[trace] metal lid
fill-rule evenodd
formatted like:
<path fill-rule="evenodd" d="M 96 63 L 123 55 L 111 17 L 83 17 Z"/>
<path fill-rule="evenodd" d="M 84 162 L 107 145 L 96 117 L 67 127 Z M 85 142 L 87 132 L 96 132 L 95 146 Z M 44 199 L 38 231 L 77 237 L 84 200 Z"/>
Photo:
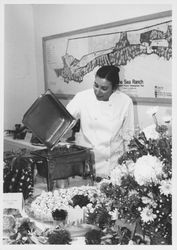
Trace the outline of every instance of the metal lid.
<path fill-rule="evenodd" d="M 47 147 L 51 149 L 56 146 L 59 142 L 62 136 L 68 131 L 75 125 L 76 121 L 72 115 L 68 112 L 64 106 L 52 92 L 48 89 L 45 94 L 41 95 L 32 105 L 27 111 L 24 115 L 22 120 L 23 124 L 33 132 L 35 136 L 39 138 L 41 142 L 45 144 Z"/>

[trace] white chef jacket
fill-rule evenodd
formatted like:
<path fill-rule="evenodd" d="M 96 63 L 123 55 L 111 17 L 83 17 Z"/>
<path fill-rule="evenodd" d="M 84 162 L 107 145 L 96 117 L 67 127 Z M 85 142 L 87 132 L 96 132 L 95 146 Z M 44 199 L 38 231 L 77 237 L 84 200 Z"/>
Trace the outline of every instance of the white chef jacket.
<path fill-rule="evenodd" d="M 113 92 L 108 101 L 99 101 L 97 100 L 93 89 L 89 89 L 81 92 L 77 93 L 74 97 L 69 103 L 66 108 L 76 119 L 80 119 L 81 126 L 80 131 L 76 137 L 76 143 L 80 145 L 92 148 L 95 156 L 95 164 L 96 176 L 104 177 L 108 177 L 110 175 L 110 171 L 117 165 L 118 158 L 121 156 L 128 144 L 133 135 L 134 131 L 134 121 L 133 104 L 131 98 L 123 92 L 116 90 L 118 91 Z"/>

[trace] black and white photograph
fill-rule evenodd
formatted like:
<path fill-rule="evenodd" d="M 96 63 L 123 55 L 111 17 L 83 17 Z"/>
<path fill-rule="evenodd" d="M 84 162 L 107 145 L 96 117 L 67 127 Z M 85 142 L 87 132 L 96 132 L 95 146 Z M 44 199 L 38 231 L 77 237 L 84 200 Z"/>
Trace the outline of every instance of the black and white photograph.
<path fill-rule="evenodd" d="M 176 242 L 175 236 L 175 203 L 172 193 L 176 196 L 175 185 L 175 149 L 174 133 L 176 94 L 175 42 L 176 10 L 175 0 L 163 1 L 141 1 L 137 2 L 125 1 L 79 1 L 2 1 L 1 8 L 2 17 L 1 68 L 1 117 L 2 122 L 1 135 L 2 139 L 1 154 L 1 181 L 2 185 L 1 196 L 2 211 L 1 216 L 2 228 L 1 243 L 3 250 L 11 246 L 26 245 L 30 247 L 37 245 L 46 246 L 69 245 L 73 247 L 95 247 L 107 245 L 117 247 L 125 246 L 146 245 L 150 247 L 174 247 Z"/>

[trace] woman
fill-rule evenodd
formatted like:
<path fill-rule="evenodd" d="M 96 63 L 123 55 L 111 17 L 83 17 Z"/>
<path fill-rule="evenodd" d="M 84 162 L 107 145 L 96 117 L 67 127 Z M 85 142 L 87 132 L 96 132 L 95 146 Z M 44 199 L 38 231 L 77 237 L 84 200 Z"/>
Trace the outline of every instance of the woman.
<path fill-rule="evenodd" d="M 80 145 L 92 148 L 95 156 L 95 168 L 97 177 L 108 177 L 111 171 L 117 164 L 118 159 L 127 148 L 127 146 L 134 132 L 134 121 L 133 104 L 131 98 L 127 95 L 118 90 L 119 84 L 119 68 L 114 66 L 101 66 L 96 73 L 93 88 L 77 93 L 67 106 L 67 110 L 77 119 L 80 119 L 80 131 L 76 138 L 76 143 Z"/>

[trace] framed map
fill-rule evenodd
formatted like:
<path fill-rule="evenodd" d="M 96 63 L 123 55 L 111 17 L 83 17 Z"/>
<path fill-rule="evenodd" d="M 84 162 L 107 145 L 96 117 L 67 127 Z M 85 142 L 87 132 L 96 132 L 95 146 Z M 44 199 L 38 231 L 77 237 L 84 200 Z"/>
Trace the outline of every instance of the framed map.
<path fill-rule="evenodd" d="M 43 37 L 43 53 L 44 63 L 45 89 L 51 89 L 60 99 L 71 99 L 77 92 L 88 88 L 92 88 L 94 81 L 95 74 L 98 68 L 103 65 L 117 65 L 120 69 L 120 89 L 132 97 L 134 103 L 162 103 L 171 104 L 172 90 L 172 15 L 171 11 L 168 11 L 135 18 L 96 26 L 55 35 Z"/>

